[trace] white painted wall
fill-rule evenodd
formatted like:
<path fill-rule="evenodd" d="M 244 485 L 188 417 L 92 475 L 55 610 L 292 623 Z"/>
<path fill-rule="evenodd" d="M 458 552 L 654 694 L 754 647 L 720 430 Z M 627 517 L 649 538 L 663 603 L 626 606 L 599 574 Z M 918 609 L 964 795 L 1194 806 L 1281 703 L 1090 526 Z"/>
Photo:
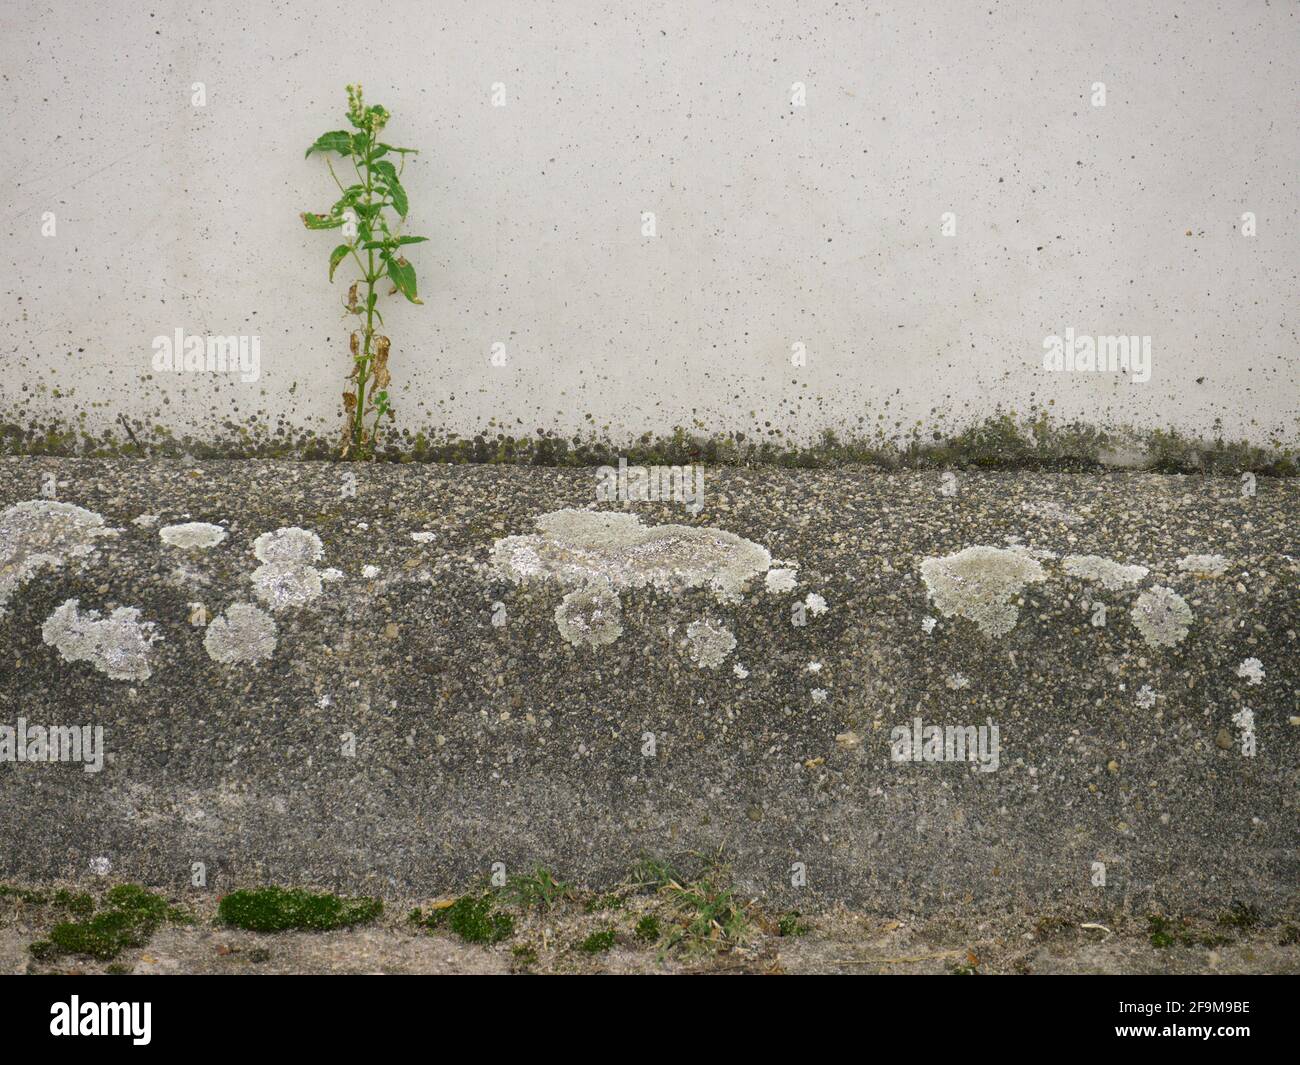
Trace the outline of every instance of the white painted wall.
<path fill-rule="evenodd" d="M 426 306 L 391 305 L 388 320 L 400 426 L 472 431 L 495 419 L 514 431 L 748 429 L 768 423 L 801 440 L 827 425 L 848 431 L 977 419 L 1000 405 L 1049 404 L 1057 417 L 1207 431 L 1218 418 L 1229 437 L 1297 438 L 1297 88 L 1300 84 L 1300 13 L 1286 0 L 963 0 L 670 2 L 354 0 L 84 2 L 7 0 L 0 12 L 5 197 L 0 295 L 0 412 L 9 420 L 88 413 L 92 428 L 126 413 L 180 433 L 219 436 L 222 421 L 286 422 L 334 433 L 348 360 L 340 303 L 346 284 L 327 285 L 324 264 L 336 234 L 304 231 L 297 212 L 329 207 L 332 186 L 323 162 L 302 156 L 318 132 L 343 126 L 344 83 L 357 80 L 394 114 L 390 140 L 425 149 L 407 173 L 414 230 L 433 239 L 413 251 Z M 149 381 L 152 338 L 175 331 L 261 336 L 262 378 L 254 384 L 185 375 Z M 1043 372 L 1043 338 L 1065 331 L 1151 335 L 1152 381 Z M 641 236 L 642 211 L 656 213 L 658 236 Z M 508 366 L 488 364 L 496 341 L 507 344 Z M 791 107 L 792 83 L 806 84 L 807 106 Z M 205 83 L 207 106 L 191 106 L 192 83 Z M 790 365 L 793 343 L 806 344 L 807 366 Z M 494 82 L 505 84 L 507 107 L 490 105 Z M 57 235 L 42 236 L 43 212 L 55 212 Z M 1245 211 L 1257 216 L 1257 236 L 1240 232 Z M 1089 102 L 1097 81 L 1106 83 L 1105 107 Z M 946 211 L 956 213 L 956 235 L 940 233 Z"/>

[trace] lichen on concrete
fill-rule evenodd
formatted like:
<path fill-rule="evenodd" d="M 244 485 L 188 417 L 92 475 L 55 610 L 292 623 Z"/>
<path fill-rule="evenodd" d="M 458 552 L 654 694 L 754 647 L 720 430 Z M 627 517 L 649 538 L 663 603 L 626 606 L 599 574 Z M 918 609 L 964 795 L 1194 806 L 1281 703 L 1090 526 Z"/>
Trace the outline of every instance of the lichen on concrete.
<path fill-rule="evenodd" d="M 562 637 L 575 646 L 600 646 L 612 643 L 622 634 L 621 605 L 618 595 L 607 585 L 594 584 L 569 592 L 556 609 L 554 614 L 557 627 Z"/>
<path fill-rule="evenodd" d="M 1092 582 L 1099 582 L 1106 590 L 1117 591 L 1129 585 L 1137 584 L 1151 572 L 1147 567 L 1136 564 L 1125 565 L 1097 555 L 1068 555 L 1062 561 L 1063 569 L 1068 575 Z"/>
<path fill-rule="evenodd" d="M 255 605 L 236 602 L 210 623 L 204 637 L 204 647 L 213 660 L 225 664 L 262 662 L 272 657 L 277 644 L 277 627 L 273 618 Z"/>
<path fill-rule="evenodd" d="M 98 611 L 80 612 L 78 599 L 68 599 L 43 624 L 42 635 L 45 643 L 57 648 L 64 659 L 70 662 L 86 661 L 115 680 L 145 680 L 152 674 L 148 660 L 151 644 L 161 639 L 152 622 L 140 622 L 140 609 L 124 607 L 114 610 L 108 618 L 101 618 Z"/>
<path fill-rule="evenodd" d="M 769 569 L 765 576 L 765 590 L 771 594 L 785 594 L 793 591 L 797 585 L 797 571 L 793 568 L 781 567 Z"/>
<path fill-rule="evenodd" d="M 313 532 L 297 527 L 284 527 L 258 537 L 254 544 L 254 554 L 263 564 L 253 574 L 251 578 L 255 594 L 274 611 L 300 607 L 321 595 L 323 574 L 310 564 L 323 556 L 322 540 Z"/>
<path fill-rule="evenodd" d="M 1175 646 L 1185 638 L 1193 619 L 1192 610 L 1186 601 L 1170 588 L 1158 585 L 1142 592 L 1130 612 L 1130 617 L 1148 645 L 1158 648 Z"/>
<path fill-rule="evenodd" d="M 1046 575 L 1040 563 L 1023 550 L 977 545 L 944 557 L 923 559 L 920 566 L 922 578 L 935 605 L 945 617 L 961 616 L 975 623 L 986 636 L 995 637 L 1004 635 L 1013 629 L 1018 619 L 1018 608 L 1012 601 L 1028 583 L 1042 581 Z"/>
<path fill-rule="evenodd" d="M 202 522 L 191 522 L 166 526 L 159 530 L 160 539 L 167 545 L 187 550 L 211 548 L 221 543 L 227 537 L 227 531 L 219 525 Z"/>
<path fill-rule="evenodd" d="M 319 560 L 323 554 L 323 545 L 318 535 L 311 531 L 296 527 L 283 527 L 274 531 L 262 534 L 254 542 L 254 555 L 262 563 L 310 563 Z"/>
<path fill-rule="evenodd" d="M 737 642 L 733 633 L 724 625 L 715 619 L 707 618 L 689 623 L 686 632 L 688 652 L 693 662 L 702 668 L 712 669 L 720 666 L 736 647 Z"/>
<path fill-rule="evenodd" d="M 672 592 L 706 586 L 722 599 L 736 599 L 750 579 L 768 569 L 772 559 L 764 547 L 724 530 L 676 525 L 645 526 L 636 515 L 618 512 L 596 512 L 565 509 L 543 515 L 536 521 L 540 535 L 504 537 L 494 545 L 490 562 L 497 572 L 517 582 L 537 579 L 554 581 L 569 589 L 602 582 L 616 591 L 652 586 Z"/>
<path fill-rule="evenodd" d="M 321 572 L 311 566 L 290 562 L 275 562 L 262 565 L 254 572 L 251 578 L 255 594 L 274 611 L 278 611 L 303 606 L 319 596 L 322 590 Z"/>
<path fill-rule="evenodd" d="M 1199 554 L 1183 556 L 1178 562 L 1178 569 L 1202 577 L 1219 577 L 1225 574 L 1230 561 L 1222 555 Z"/>
<path fill-rule="evenodd" d="M 1257 685 L 1263 683 L 1265 672 L 1262 661 L 1255 657 L 1249 657 L 1242 661 L 1236 671 L 1236 676 L 1247 681 L 1251 685 Z"/>
<path fill-rule="evenodd" d="M 59 567 L 68 559 L 90 555 L 100 538 L 115 535 L 116 531 L 105 527 L 101 515 L 69 503 L 42 499 L 17 503 L 0 513 L 0 616 L 4 616 L 6 604 L 18 587 L 44 567 Z"/>

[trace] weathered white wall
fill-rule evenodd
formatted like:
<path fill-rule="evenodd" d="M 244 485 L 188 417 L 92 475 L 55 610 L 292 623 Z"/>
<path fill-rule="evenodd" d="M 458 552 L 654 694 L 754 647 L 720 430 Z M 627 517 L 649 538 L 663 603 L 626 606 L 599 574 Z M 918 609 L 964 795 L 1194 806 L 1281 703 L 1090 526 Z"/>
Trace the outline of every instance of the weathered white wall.
<path fill-rule="evenodd" d="M 305 232 L 297 213 L 333 202 L 324 162 L 302 156 L 318 132 L 343 126 L 344 83 L 357 80 L 394 114 L 389 139 L 425 150 L 407 172 L 414 230 L 433 239 L 413 251 L 426 306 L 390 305 L 398 425 L 470 431 L 494 419 L 513 431 L 748 429 L 767 422 L 802 440 L 827 424 L 848 431 L 979 418 L 998 406 L 1048 405 L 1057 417 L 1207 431 L 1218 418 L 1229 437 L 1297 437 L 1297 87 L 1300 83 L 1300 14 L 1282 0 L 984 0 L 655 2 L 383 0 L 224 0 L 208 4 L 7 0 L 0 10 L 4 205 L 0 396 L 6 420 L 89 412 L 91 425 L 109 425 L 120 411 L 181 433 L 219 434 L 222 420 L 314 427 L 333 434 L 347 358 L 340 302 L 346 284 L 327 285 L 324 264 L 336 234 Z M 175 331 L 260 334 L 263 376 L 255 385 L 191 375 L 149 381 L 152 337 Z M 1044 373 L 1042 339 L 1065 330 L 1152 336 L 1152 381 Z M 642 211 L 657 214 L 658 236 L 641 236 Z M 806 83 L 807 107 L 791 107 L 792 83 Z M 488 364 L 496 341 L 507 344 L 507 367 Z M 191 106 L 192 83 L 206 84 L 206 107 Z M 1241 235 L 1244 211 L 1256 213 L 1258 235 Z M 790 365 L 793 343 L 806 344 L 807 366 Z M 55 212 L 57 235 L 41 236 L 43 212 Z M 957 214 L 956 236 L 940 234 L 945 211 Z M 1096 81 L 1106 83 L 1106 107 L 1089 103 Z M 505 84 L 507 107 L 491 106 L 494 82 Z"/>

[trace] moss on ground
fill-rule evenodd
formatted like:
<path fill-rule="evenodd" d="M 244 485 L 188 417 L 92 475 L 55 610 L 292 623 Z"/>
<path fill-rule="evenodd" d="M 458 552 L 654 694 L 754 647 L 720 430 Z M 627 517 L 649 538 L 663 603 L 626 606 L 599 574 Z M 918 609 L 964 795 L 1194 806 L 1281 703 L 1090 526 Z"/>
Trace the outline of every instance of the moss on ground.
<path fill-rule="evenodd" d="M 616 931 L 611 927 L 593 932 L 587 936 L 576 945 L 576 949 L 581 952 L 592 955 L 609 951 L 614 946 L 616 939 Z"/>
<path fill-rule="evenodd" d="M 780 915 L 777 921 L 778 934 L 783 937 L 797 937 L 806 935 L 811 929 L 811 924 L 802 918 L 798 912 L 788 912 Z"/>
<path fill-rule="evenodd" d="M 413 923 L 431 930 L 446 928 L 467 942 L 487 945 L 496 943 L 510 937 L 514 933 L 515 921 L 514 916 L 499 909 L 497 896 L 491 892 L 465 894 L 447 905 L 433 907 L 427 912 L 420 909 L 413 910 L 411 917 Z"/>
<path fill-rule="evenodd" d="M 327 893 L 317 894 L 302 890 L 269 886 L 262 888 L 232 892 L 221 899 L 218 908 L 218 918 L 223 924 L 259 932 L 279 932 L 295 930 L 323 931 L 354 926 L 372 921 L 382 913 L 383 902 L 373 898 L 343 898 Z"/>
<path fill-rule="evenodd" d="M 65 954 L 86 956 L 102 961 L 113 960 L 124 948 L 144 946 L 158 926 L 165 922 L 187 922 L 191 919 L 183 910 L 173 907 L 163 898 L 136 884 L 121 884 L 107 891 L 99 911 L 95 912 L 94 900 L 90 895 L 58 891 L 48 898 L 50 903 L 79 917 L 75 920 L 58 922 L 51 930 L 47 939 L 34 942 L 29 949 L 37 960 L 51 960 Z"/>

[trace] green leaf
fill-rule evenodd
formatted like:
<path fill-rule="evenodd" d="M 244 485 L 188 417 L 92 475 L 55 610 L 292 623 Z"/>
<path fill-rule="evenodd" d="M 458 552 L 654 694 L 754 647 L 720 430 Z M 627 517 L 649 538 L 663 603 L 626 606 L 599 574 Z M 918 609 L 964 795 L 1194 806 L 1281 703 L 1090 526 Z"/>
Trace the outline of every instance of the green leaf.
<path fill-rule="evenodd" d="M 422 303 L 417 294 L 417 285 L 414 267 L 402 258 L 387 257 L 388 275 L 396 287 L 410 302 L 418 304 Z"/>
<path fill-rule="evenodd" d="M 333 250 L 330 257 L 329 270 L 329 278 L 331 282 L 333 278 L 335 271 L 340 262 L 346 257 L 350 250 L 349 244 L 341 244 Z"/>
<path fill-rule="evenodd" d="M 320 136 L 312 146 L 305 152 L 305 157 L 309 157 L 313 152 L 318 151 L 326 152 L 333 151 L 343 155 L 350 155 L 352 145 L 352 135 L 345 131 L 331 131 Z"/>
<path fill-rule="evenodd" d="M 409 206 L 406 192 L 400 183 L 394 179 L 388 182 L 387 189 L 392 198 L 394 208 L 400 217 L 405 218 L 408 212 Z"/>
<path fill-rule="evenodd" d="M 302 213 L 300 217 L 308 229 L 319 230 L 324 230 L 338 228 L 342 226 L 344 222 L 343 218 L 331 215 L 322 215 L 310 213 Z"/>
<path fill-rule="evenodd" d="M 359 131 L 358 133 L 351 135 L 351 152 L 363 158 L 366 156 L 369 150 L 369 141 L 368 134 Z"/>
<path fill-rule="evenodd" d="M 379 161 L 373 167 L 374 171 L 380 175 L 388 193 L 392 198 L 394 207 L 400 216 L 404 218 L 408 212 L 409 204 L 407 195 L 399 180 L 396 169 L 390 161 Z"/>
<path fill-rule="evenodd" d="M 385 240 L 372 240 L 365 242 L 362 246 L 362 250 L 387 250 L 399 246 L 423 242 L 430 238 L 415 236 L 401 236 L 399 237 L 390 237 Z"/>

